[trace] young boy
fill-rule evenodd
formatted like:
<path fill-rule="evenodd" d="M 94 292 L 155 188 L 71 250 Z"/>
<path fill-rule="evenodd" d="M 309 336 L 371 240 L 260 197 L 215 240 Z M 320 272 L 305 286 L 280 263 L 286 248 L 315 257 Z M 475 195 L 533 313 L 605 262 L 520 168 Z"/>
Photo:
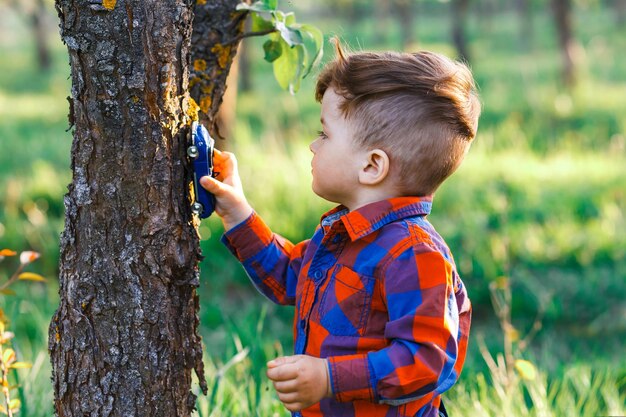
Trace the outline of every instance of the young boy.
<path fill-rule="evenodd" d="M 475 135 L 480 108 L 471 73 L 465 66 L 433 53 L 367 53 L 345 54 L 337 44 L 337 59 L 326 66 L 317 82 L 316 99 L 321 102 L 322 131 L 310 147 L 312 154 L 312 189 L 318 196 L 341 205 L 323 215 L 320 224 L 311 239 L 294 245 L 270 230 L 245 200 L 234 154 L 216 151 L 215 168 L 220 174 L 217 179 L 202 177 L 201 184 L 216 196 L 216 212 L 221 216 L 226 232 L 222 240 L 242 263 L 258 290 L 276 303 L 295 305 L 294 333 L 295 355 L 270 360 L 267 373 L 284 405 L 297 416 L 445 416 L 440 395 L 456 383 L 464 363 L 472 308 L 448 247 L 426 218 L 430 211 L 433 192 L 460 165 Z"/>

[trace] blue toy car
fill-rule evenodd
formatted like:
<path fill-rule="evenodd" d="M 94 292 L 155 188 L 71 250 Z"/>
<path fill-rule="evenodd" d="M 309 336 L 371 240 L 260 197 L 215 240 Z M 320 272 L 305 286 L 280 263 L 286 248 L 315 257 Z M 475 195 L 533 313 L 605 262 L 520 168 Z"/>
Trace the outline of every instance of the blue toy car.
<path fill-rule="evenodd" d="M 199 184 L 200 178 L 204 176 L 213 176 L 213 155 L 215 142 L 205 127 L 197 122 L 193 122 L 191 128 L 191 146 L 188 147 L 187 152 L 188 156 L 192 159 L 194 172 L 193 185 L 194 191 L 194 200 L 192 204 L 192 212 L 197 215 L 202 219 L 209 217 L 213 213 L 215 206 L 215 197 Z"/>

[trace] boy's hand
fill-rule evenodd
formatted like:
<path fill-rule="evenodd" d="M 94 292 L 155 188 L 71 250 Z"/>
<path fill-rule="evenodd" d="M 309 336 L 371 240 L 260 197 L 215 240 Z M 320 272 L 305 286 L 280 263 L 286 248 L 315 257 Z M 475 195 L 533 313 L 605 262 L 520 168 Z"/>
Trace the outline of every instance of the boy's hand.
<path fill-rule="evenodd" d="M 200 185 L 210 192 L 215 196 L 216 200 L 215 212 L 221 217 L 226 231 L 229 230 L 249 217 L 252 212 L 252 208 L 248 203 L 243 192 L 243 190 L 237 167 L 237 161 L 233 153 L 225 152 L 221 152 L 215 148 L 213 161 L 214 165 L 214 172 L 218 173 L 217 179 L 205 176 L 200 179 Z"/>
<path fill-rule="evenodd" d="M 308 407 L 318 402 L 325 397 L 330 397 L 332 394 L 330 386 L 327 363 L 327 360 L 306 355 L 296 355 L 277 358 L 267 363 L 268 368 L 267 373 L 267 377 L 273 381 L 273 384 L 281 401 L 289 411 L 298 411 Z"/>

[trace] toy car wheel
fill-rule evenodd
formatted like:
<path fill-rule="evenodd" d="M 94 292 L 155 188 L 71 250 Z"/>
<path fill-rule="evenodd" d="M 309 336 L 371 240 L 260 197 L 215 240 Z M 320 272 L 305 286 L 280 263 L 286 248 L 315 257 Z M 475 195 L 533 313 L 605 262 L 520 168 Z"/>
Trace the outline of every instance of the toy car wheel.
<path fill-rule="evenodd" d="M 187 148 L 187 153 L 190 158 L 194 159 L 198 158 L 199 154 L 198 150 L 196 146 L 191 146 Z"/>
<path fill-rule="evenodd" d="M 197 202 L 194 202 L 192 206 L 192 212 L 195 214 L 199 215 L 203 212 L 204 208 L 202 204 Z"/>

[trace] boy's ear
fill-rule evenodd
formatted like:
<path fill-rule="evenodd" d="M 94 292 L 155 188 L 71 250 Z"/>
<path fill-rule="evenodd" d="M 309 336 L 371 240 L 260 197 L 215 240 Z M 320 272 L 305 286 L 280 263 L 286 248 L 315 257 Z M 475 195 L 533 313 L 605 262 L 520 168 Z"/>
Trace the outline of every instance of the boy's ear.
<path fill-rule="evenodd" d="M 390 161 L 386 152 L 380 149 L 372 149 L 366 155 L 366 159 L 359 173 L 359 183 L 366 185 L 375 185 L 380 183 L 387 177 L 390 167 Z"/>

